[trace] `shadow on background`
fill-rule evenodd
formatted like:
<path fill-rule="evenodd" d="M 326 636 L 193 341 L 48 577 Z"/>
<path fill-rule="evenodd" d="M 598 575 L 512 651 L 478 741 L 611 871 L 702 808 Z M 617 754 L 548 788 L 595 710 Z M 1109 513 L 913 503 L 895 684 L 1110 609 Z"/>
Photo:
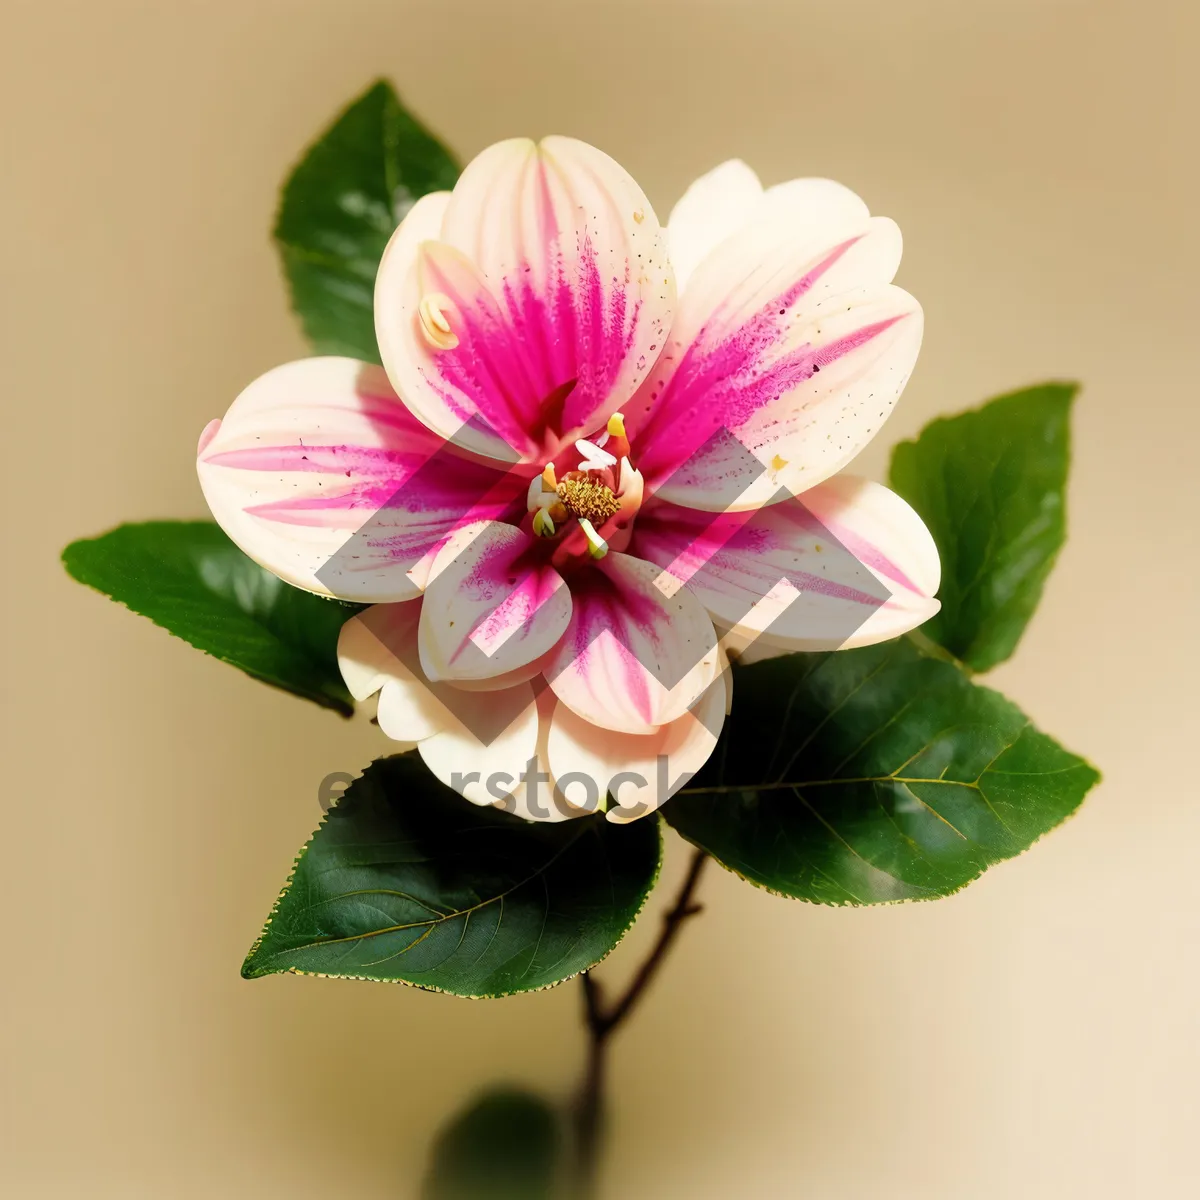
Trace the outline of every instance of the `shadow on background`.
<path fill-rule="evenodd" d="M 549 1103 L 533 1093 L 507 1086 L 496 1086 L 482 1093 L 441 1131 L 432 1148 L 429 1167 L 421 1191 L 421 1200 L 549 1200 L 555 1193 L 561 1174 L 562 1151 L 565 1144 L 559 1116 Z"/>

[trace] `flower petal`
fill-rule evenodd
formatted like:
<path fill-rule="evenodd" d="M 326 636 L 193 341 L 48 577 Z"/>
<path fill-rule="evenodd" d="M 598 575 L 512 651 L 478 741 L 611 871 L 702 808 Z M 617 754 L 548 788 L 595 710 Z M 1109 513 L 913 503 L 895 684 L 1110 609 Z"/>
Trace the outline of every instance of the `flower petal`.
<path fill-rule="evenodd" d="M 463 459 L 412 416 L 396 396 L 382 370 L 350 359 L 330 357 L 297 361 L 269 371 L 240 393 L 224 419 L 206 428 L 196 463 L 204 495 L 218 523 L 250 557 L 294 586 L 322 594 L 368 602 L 406 599 L 420 593 L 422 557 L 464 522 L 505 515 L 518 508 L 523 484 L 488 465 Z"/>
<path fill-rule="evenodd" d="M 683 715 L 710 685 L 719 671 L 715 632 L 703 606 L 684 588 L 669 596 L 656 585 L 661 573 L 653 564 L 612 551 L 593 568 L 580 571 L 571 579 L 573 612 L 566 633 L 545 662 L 545 674 L 559 699 L 587 721 L 608 729 L 645 734 Z"/>
<path fill-rule="evenodd" d="M 572 608 L 571 593 L 556 570 L 534 551 L 533 540 L 515 526 L 487 521 L 457 532 L 434 558 L 420 621 L 419 641 L 421 664 L 427 678 L 434 680 L 485 680 L 524 668 L 535 674 L 537 661 L 555 646 L 568 626 Z"/>
<path fill-rule="evenodd" d="M 428 681 L 420 666 L 417 639 L 422 599 L 406 603 L 372 606 L 344 625 L 339 640 L 339 664 L 350 692 L 360 701 L 378 690 L 377 720 L 383 733 L 408 747 L 416 746 L 427 766 L 440 780 L 476 804 L 490 804 L 529 819 L 560 820 L 584 814 L 554 790 L 545 755 L 551 716 L 557 701 L 542 680 L 536 687 L 528 681 L 487 693 L 465 691 L 446 683 Z"/>
<path fill-rule="evenodd" d="M 559 789 L 549 764 L 548 745 L 555 712 L 566 711 L 544 680 L 534 685 L 537 692 L 538 729 L 536 757 L 521 764 L 515 773 L 517 781 L 515 788 L 502 800 L 496 801 L 495 806 L 527 820 L 558 821 L 586 815 L 596 811 L 600 804 L 589 806 L 575 803 Z M 504 780 L 493 780 L 493 786 L 500 789 Z"/>
<path fill-rule="evenodd" d="M 592 725 L 562 704 L 555 710 L 549 731 L 548 760 L 558 788 L 569 798 L 577 801 L 610 794 L 617 803 L 608 809 L 607 820 L 626 823 L 655 810 L 690 779 L 712 754 L 726 713 L 726 675 L 719 674 L 690 711 L 648 734 L 617 732 Z"/>
<path fill-rule="evenodd" d="M 670 213 L 666 228 L 668 248 L 678 290 L 682 294 L 694 270 L 711 251 L 750 220 L 763 196 L 763 188 L 755 172 L 741 160 L 732 158 L 692 182 Z"/>
<path fill-rule="evenodd" d="M 919 515 L 903 498 L 882 484 L 843 473 L 804 493 L 800 500 L 821 525 L 886 587 L 891 595 L 848 640 L 841 648 L 863 647 L 894 638 L 924 623 L 940 610 L 940 602 L 935 598 L 941 581 L 940 557 L 934 539 Z M 786 627 L 780 640 L 773 629 L 767 637 L 788 644 Z"/>
<path fill-rule="evenodd" d="M 661 502 L 648 506 L 639 519 L 630 550 L 669 571 L 700 599 L 719 626 L 734 629 L 733 645 L 742 650 L 757 637 L 773 647 L 795 650 L 818 650 L 867 645 L 892 638 L 924 622 L 938 610 L 939 559 L 933 540 L 920 518 L 904 500 L 880 484 L 849 476 L 838 476 L 799 496 L 754 512 L 712 515 Z"/>
<path fill-rule="evenodd" d="M 821 223 L 815 236 L 798 230 L 784 214 L 749 225 L 712 252 L 692 276 L 662 359 L 626 412 L 636 462 L 651 489 L 677 503 L 717 511 L 767 503 L 781 487 L 799 493 L 835 473 L 870 439 L 890 412 L 914 364 L 921 337 L 921 310 L 909 294 L 889 285 L 901 258 L 901 237 L 894 223 L 882 218 L 857 219 L 848 203 L 842 217 Z"/>
<path fill-rule="evenodd" d="M 517 786 L 528 762 L 537 760 L 538 714 L 533 686 L 527 681 L 504 691 L 484 693 L 461 692 L 454 702 L 455 719 L 434 735 L 421 741 L 417 748 L 424 762 L 439 779 L 474 803 L 484 805 L 501 805 Z M 504 726 L 497 736 L 482 740 L 475 731 L 482 716 Z M 480 710 L 483 705 L 489 706 L 486 715 Z"/>
<path fill-rule="evenodd" d="M 380 693 L 376 717 L 382 731 L 390 738 L 411 746 L 447 727 L 454 718 L 422 676 L 417 649 L 417 633 L 421 602 L 419 598 L 408 602 L 374 605 L 346 622 L 340 631 L 338 643 L 338 664 L 347 687 L 356 700 L 362 701 L 376 692 Z"/>
<path fill-rule="evenodd" d="M 764 189 L 754 171 L 739 159 L 727 161 L 693 182 L 670 213 L 666 229 L 671 261 L 681 295 L 698 265 L 729 237 L 749 226 L 782 218 L 807 237 L 819 236 L 821 229 L 839 229 L 852 222 L 865 222 L 870 213 L 865 203 L 851 190 L 832 180 L 821 178 L 799 178 Z"/>
<path fill-rule="evenodd" d="M 764 220 L 782 217 L 807 236 L 820 237 L 821 231 L 836 230 L 867 221 L 870 214 L 866 203 L 852 190 L 833 180 L 817 177 L 809 177 L 791 180 L 766 189 L 751 219 Z"/>
<path fill-rule="evenodd" d="M 598 426 L 636 390 L 663 344 L 674 304 L 675 288 L 657 219 L 642 190 L 614 160 L 582 142 L 550 137 L 539 144 L 520 139 L 499 143 L 480 154 L 464 171 L 434 233 L 426 211 L 417 230 L 408 230 L 417 208 L 398 229 L 382 260 L 376 286 L 376 320 L 381 352 L 389 374 L 415 412 L 435 431 L 492 456 L 539 463 Z M 435 296 L 450 331 L 439 346 L 424 335 L 419 304 Z"/>

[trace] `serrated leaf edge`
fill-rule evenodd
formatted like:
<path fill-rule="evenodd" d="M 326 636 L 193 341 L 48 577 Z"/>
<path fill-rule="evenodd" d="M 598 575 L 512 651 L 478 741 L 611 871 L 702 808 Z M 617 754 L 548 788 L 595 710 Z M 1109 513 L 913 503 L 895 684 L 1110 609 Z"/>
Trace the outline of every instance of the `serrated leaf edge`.
<path fill-rule="evenodd" d="M 671 823 L 668 816 L 664 818 L 677 835 L 691 845 L 706 852 L 723 869 L 757 889 L 782 898 L 823 907 L 866 909 L 912 903 L 926 903 L 947 898 L 959 893 L 990 871 L 1023 856 L 1046 837 L 1064 826 L 1077 815 L 1089 793 L 1102 781 L 1103 776 L 1099 769 L 1087 759 L 1053 739 L 1063 750 L 1078 760 L 1081 768 L 1091 772 L 1092 776 L 1077 804 L 1060 820 L 1039 834 L 1027 845 L 1013 854 L 986 865 L 961 883 L 947 890 L 928 895 L 911 896 L 868 902 L 825 900 L 788 893 L 751 878 L 724 861 L 713 850 L 690 837 Z M 910 639 L 921 655 L 956 666 L 972 685 L 991 693 L 1024 715 L 1024 710 L 1000 691 L 972 680 L 972 674 L 937 642 L 925 647 L 920 640 Z M 1029 727 L 1044 737 L 1050 737 L 1027 717 L 1026 724 L 1001 754 L 1009 750 Z M 746 787 L 745 791 L 755 791 L 754 787 Z"/>
<path fill-rule="evenodd" d="M 60 553 L 60 561 L 69 576 L 76 582 L 90 589 L 133 614 L 146 620 L 169 635 L 210 658 L 233 667 L 252 679 L 298 698 L 310 701 L 347 719 L 353 716 L 356 710 L 354 704 L 320 692 L 301 691 L 247 668 L 229 657 L 198 645 L 149 614 L 140 611 L 97 584 L 78 575 L 68 560 L 68 554 L 78 546 L 92 544 L 122 528 L 134 528 L 148 524 L 210 525 L 210 522 L 181 520 L 176 522 L 167 520 L 146 522 L 122 522 L 101 534 L 75 539 L 66 545 Z M 264 627 L 265 632 L 283 644 L 279 638 Z"/>
<path fill-rule="evenodd" d="M 655 870 L 636 910 L 611 947 L 596 961 L 551 983 L 532 988 L 521 988 L 498 992 L 464 993 L 399 978 L 311 971 L 295 967 L 290 967 L 259 973 L 247 972 L 249 963 L 261 946 L 280 907 L 292 885 L 300 862 L 326 824 L 329 816 L 327 811 L 310 837 L 293 858 L 292 867 L 259 934 L 244 959 L 241 972 L 243 978 L 249 980 L 284 974 L 312 977 L 395 984 L 469 1000 L 497 999 L 551 990 L 600 965 L 618 948 L 640 917 L 660 879 L 664 857 L 664 842 L 661 817 L 655 819 L 658 847 Z M 355 778 L 361 779 L 370 763 Z"/>

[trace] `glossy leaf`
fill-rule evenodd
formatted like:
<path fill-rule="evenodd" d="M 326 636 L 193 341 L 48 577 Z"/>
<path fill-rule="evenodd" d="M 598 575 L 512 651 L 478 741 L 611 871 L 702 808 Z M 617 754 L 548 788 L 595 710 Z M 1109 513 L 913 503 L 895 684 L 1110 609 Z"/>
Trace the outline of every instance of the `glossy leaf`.
<path fill-rule="evenodd" d="M 528 822 L 490 807 L 477 807 L 437 780 L 414 754 L 378 759 L 345 792 L 302 853 L 264 931 L 242 967 L 247 978 L 286 971 L 407 983 L 466 996 L 497 996 L 551 986 L 596 964 L 616 946 L 634 921 L 657 877 L 661 850 L 658 826 L 650 819 L 618 827 L 599 814 L 558 823 Z"/>
<path fill-rule="evenodd" d="M 373 292 L 378 263 L 393 230 L 415 201 L 428 192 L 452 188 L 460 170 L 446 148 L 402 106 L 391 84 L 381 81 L 372 86 L 343 112 L 309 149 L 284 185 L 274 233 L 291 291 L 292 305 L 316 351 L 379 362 L 373 319 Z"/>
<path fill-rule="evenodd" d="M 994 400 L 975 411 L 931 422 L 915 441 L 900 443 L 893 452 L 890 485 L 914 506 L 931 530 L 942 557 L 941 611 L 922 630 L 974 671 L 985 671 L 1010 657 L 1040 599 L 1044 582 L 1065 539 L 1065 492 L 1069 462 L 1069 416 L 1077 385 L 1052 383 L 1019 391 Z"/>
<path fill-rule="evenodd" d="M 1099 775 L 1090 765 L 1035 729 L 1017 708 L 998 693 L 972 683 L 959 668 L 901 639 L 865 649 L 783 657 L 735 670 L 735 702 L 714 755 L 698 777 L 664 807 L 664 816 L 682 835 L 749 880 L 784 895 L 826 904 L 864 904 L 940 897 L 958 890 L 992 865 L 1019 853 L 1075 811 Z"/>
<path fill-rule="evenodd" d="M 420 1200 L 549 1200 L 553 1196 L 563 1139 L 558 1116 L 545 1100 L 528 1092 L 507 1088 L 492 1090 L 477 1099 L 438 1136 Z"/>
<path fill-rule="evenodd" d="M 160 522 L 122 525 L 98 537 L 73 542 L 62 553 L 64 565 L 73 578 L 100 591 L 200 649 L 263 681 L 349 716 L 353 702 L 342 681 L 335 656 L 340 625 L 360 608 L 329 600 L 293 588 L 250 560 L 213 522 Z"/>

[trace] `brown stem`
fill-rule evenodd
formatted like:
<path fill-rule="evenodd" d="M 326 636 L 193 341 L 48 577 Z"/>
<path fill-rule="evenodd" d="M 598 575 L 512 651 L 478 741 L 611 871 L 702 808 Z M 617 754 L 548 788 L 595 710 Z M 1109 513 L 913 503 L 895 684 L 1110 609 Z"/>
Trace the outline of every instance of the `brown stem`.
<path fill-rule="evenodd" d="M 581 976 L 585 1008 L 585 1020 L 589 1038 L 586 1068 L 574 1107 L 575 1159 L 574 1183 L 576 1200 L 591 1200 L 595 1193 L 600 1148 L 604 1131 L 608 1041 L 617 1028 L 625 1022 L 657 973 L 685 921 L 700 912 L 702 906 L 692 900 L 708 856 L 705 851 L 696 849 L 674 904 L 664 916 L 663 928 L 655 945 L 621 996 L 612 1005 L 605 1005 L 601 984 L 586 971 Z"/>

